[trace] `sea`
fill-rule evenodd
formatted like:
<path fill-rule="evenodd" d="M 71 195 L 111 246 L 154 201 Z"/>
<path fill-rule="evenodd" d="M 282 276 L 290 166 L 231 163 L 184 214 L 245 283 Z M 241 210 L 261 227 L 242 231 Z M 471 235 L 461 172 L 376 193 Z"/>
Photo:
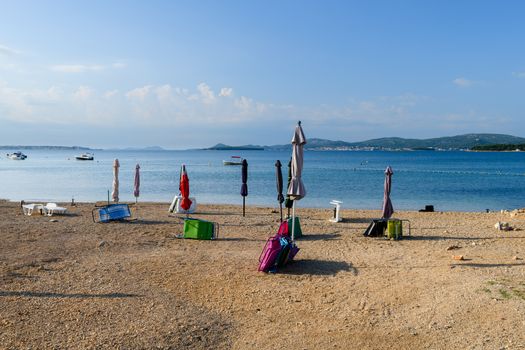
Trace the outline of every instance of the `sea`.
<path fill-rule="evenodd" d="M 0 198 L 16 201 L 55 202 L 91 202 L 107 200 L 113 179 L 113 161 L 116 157 L 120 163 L 119 179 L 120 201 L 134 202 L 133 189 L 136 163 L 140 165 L 141 184 L 139 202 L 170 202 L 178 192 L 180 166 L 185 163 L 190 181 L 190 196 L 196 198 L 197 203 L 216 204 L 241 204 L 241 166 L 224 166 L 222 161 L 235 154 L 248 160 L 248 205 L 278 207 L 275 162 L 280 159 L 285 186 L 288 175 L 288 165 L 291 155 L 291 151 L 218 151 L 214 150 L 154 151 L 94 150 L 95 161 L 77 161 L 73 150 L 23 150 L 28 158 L 22 161 L 10 160 L 4 154 L 0 158 Z M 342 201 L 343 209 L 381 209 L 384 189 L 385 168 L 390 165 L 393 170 L 391 197 L 395 210 L 417 210 L 432 204 L 436 211 L 480 211 L 525 208 L 525 152 L 413 151 L 305 151 L 303 177 L 307 195 L 296 203 L 297 207 L 329 208 L 332 199 Z"/>

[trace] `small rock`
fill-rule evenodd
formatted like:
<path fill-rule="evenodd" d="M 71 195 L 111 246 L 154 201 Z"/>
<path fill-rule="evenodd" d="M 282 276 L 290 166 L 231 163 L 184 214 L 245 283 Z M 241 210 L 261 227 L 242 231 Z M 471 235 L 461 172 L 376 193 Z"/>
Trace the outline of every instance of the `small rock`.
<path fill-rule="evenodd" d="M 511 259 L 516 260 L 521 260 L 523 259 L 517 256 L 513 256 L 513 258 Z"/>
<path fill-rule="evenodd" d="M 58 220 L 56 219 L 50 219 L 49 222 L 58 222 Z"/>
<path fill-rule="evenodd" d="M 107 242 L 103 240 L 99 242 L 98 245 L 99 249 L 100 248 L 104 246 L 107 245 Z"/>
<path fill-rule="evenodd" d="M 462 248 L 461 247 L 457 245 L 453 245 L 446 248 L 447 251 L 458 249 Z"/>
<path fill-rule="evenodd" d="M 451 259 L 458 260 L 464 260 L 464 256 L 462 255 L 455 255 L 451 257 L 453 258 Z"/>

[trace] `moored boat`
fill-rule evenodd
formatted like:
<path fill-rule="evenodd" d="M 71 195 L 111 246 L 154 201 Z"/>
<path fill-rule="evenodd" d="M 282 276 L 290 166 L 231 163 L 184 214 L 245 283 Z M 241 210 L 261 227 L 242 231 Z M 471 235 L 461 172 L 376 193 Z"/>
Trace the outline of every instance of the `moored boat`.
<path fill-rule="evenodd" d="M 239 156 L 231 156 L 229 160 L 223 160 L 223 165 L 242 165 L 243 158 Z"/>
<path fill-rule="evenodd" d="M 78 156 L 76 156 L 74 157 L 78 160 L 94 160 L 94 158 L 93 154 L 89 153 L 84 153 Z"/>
<path fill-rule="evenodd" d="M 7 154 L 7 157 L 14 160 L 23 160 L 27 158 L 27 156 L 21 152 L 19 150 L 18 152 L 14 152 L 10 154 Z"/>

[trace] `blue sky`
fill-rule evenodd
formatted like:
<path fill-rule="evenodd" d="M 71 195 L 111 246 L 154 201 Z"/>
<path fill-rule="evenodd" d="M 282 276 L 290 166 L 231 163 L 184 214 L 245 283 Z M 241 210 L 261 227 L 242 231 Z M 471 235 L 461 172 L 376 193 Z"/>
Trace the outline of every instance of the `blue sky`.
<path fill-rule="evenodd" d="M 525 3 L 520 1 L 160 1 L 18 1 L 2 1 L 0 16 L 0 144 L 61 145 L 79 145 L 96 147 L 159 146 L 177 149 L 207 146 L 220 142 L 231 144 L 280 144 L 290 142 L 296 120 L 302 120 L 306 136 L 349 141 L 392 136 L 422 138 L 454 135 L 473 132 L 506 133 L 525 137 L 525 48 L 523 44 Z"/>

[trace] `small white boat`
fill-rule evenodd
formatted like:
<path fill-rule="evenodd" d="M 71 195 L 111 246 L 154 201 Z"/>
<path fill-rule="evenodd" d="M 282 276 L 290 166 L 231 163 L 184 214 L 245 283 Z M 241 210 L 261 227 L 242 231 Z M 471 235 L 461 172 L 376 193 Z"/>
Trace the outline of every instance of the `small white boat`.
<path fill-rule="evenodd" d="M 232 157 L 228 160 L 223 160 L 223 165 L 242 165 L 243 158 L 239 156 L 230 156 Z"/>
<path fill-rule="evenodd" d="M 23 160 L 27 158 L 27 156 L 26 155 L 19 151 L 18 152 L 10 153 L 12 154 L 7 154 L 7 157 L 14 160 Z"/>
<path fill-rule="evenodd" d="M 93 154 L 89 153 L 84 153 L 78 156 L 76 156 L 74 157 L 78 160 L 94 160 L 94 158 Z"/>

